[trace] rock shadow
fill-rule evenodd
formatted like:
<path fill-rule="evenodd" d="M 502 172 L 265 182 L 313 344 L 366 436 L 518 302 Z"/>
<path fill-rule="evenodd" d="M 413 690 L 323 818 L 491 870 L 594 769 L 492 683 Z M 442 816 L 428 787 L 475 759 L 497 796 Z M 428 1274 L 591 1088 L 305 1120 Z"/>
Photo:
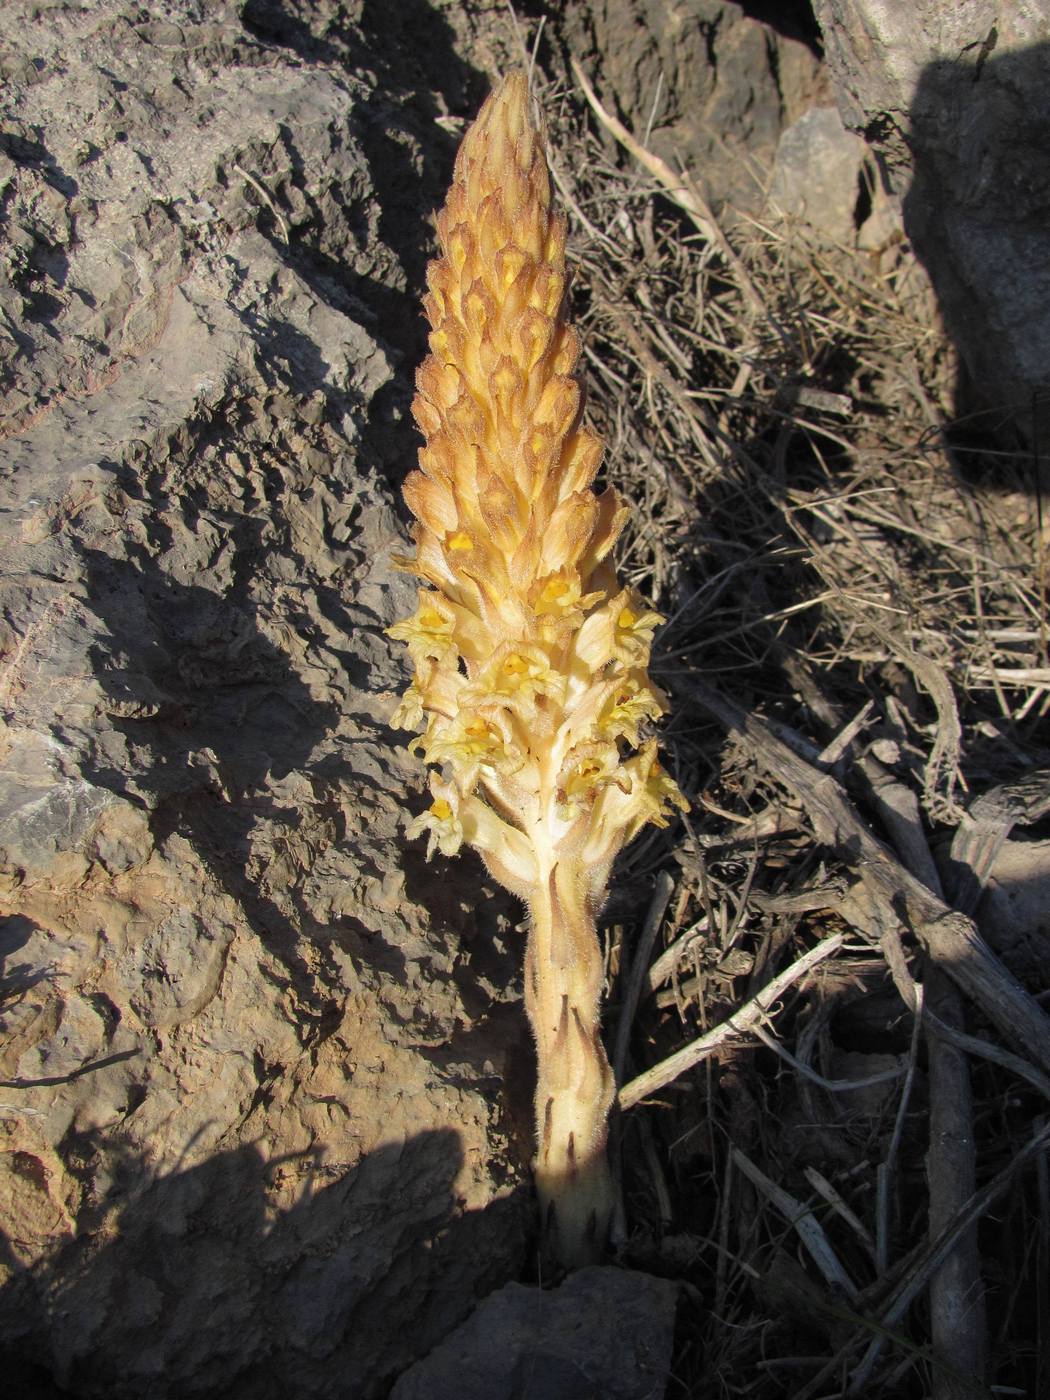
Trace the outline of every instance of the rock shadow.
<path fill-rule="evenodd" d="M 189 489 L 183 477 L 200 479 L 202 458 L 210 466 L 227 438 L 191 447 L 176 482 L 158 470 L 111 469 L 149 522 L 149 543 L 128 531 L 118 553 L 78 546 L 88 604 L 95 617 L 88 667 L 105 696 L 106 718 L 70 738 L 90 782 L 136 804 L 148 814 L 153 844 L 185 867 L 176 843 L 186 842 L 210 879 L 231 898 L 267 957 L 259 958 L 259 971 L 287 1000 L 302 1047 L 315 1051 L 341 1024 L 348 958 L 405 1033 L 426 1023 L 425 1002 L 403 995 L 412 965 L 437 961 L 439 979 L 452 978 L 472 1021 L 422 1051 L 451 1083 L 468 1062 L 481 1080 L 508 1041 L 527 1042 L 516 1001 L 503 1006 L 522 957 L 506 930 L 509 899 L 441 879 L 423 863 L 423 847 L 401 840 L 389 795 L 398 791 L 379 720 L 351 715 L 352 703 L 319 697 L 306 681 L 315 661 L 349 674 L 355 624 L 346 618 L 347 657 L 335 654 L 330 636 L 316 654 L 278 644 L 269 590 L 258 591 L 256 574 L 290 547 L 273 533 L 281 522 Z M 233 556 L 229 584 L 187 582 L 187 552 L 198 548 L 184 528 L 208 532 L 218 519 Z M 317 609 L 328 585 L 319 579 L 301 593 L 301 617 L 282 610 L 280 623 L 308 644 L 318 635 Z M 333 893 L 357 879 L 390 901 L 387 919 Z M 427 931 L 394 907 L 402 892 L 406 907 L 431 906 Z M 527 1161 L 532 1143 L 524 1142 L 518 1156 Z"/>
<path fill-rule="evenodd" d="M 420 308 L 427 262 L 434 253 L 431 214 L 444 202 L 461 133 L 456 118 L 472 119 L 488 91 L 491 80 L 458 52 L 455 33 L 441 12 L 426 0 L 365 0 L 354 20 L 322 0 L 249 0 L 240 13 L 246 29 L 259 40 L 371 76 L 368 92 L 354 105 L 355 136 L 367 159 L 369 180 L 378 208 L 377 235 L 396 260 L 397 268 L 377 267 L 371 275 L 350 268 L 309 236 L 290 248 L 275 238 L 275 250 L 291 261 L 316 294 L 328 302 L 341 290 L 364 308 L 368 328 L 403 372 L 375 395 L 365 442 L 398 485 L 417 454 L 419 441 L 408 413 L 413 390 L 412 370 L 425 357 L 427 329 Z"/>
<path fill-rule="evenodd" d="M 0 1011 L 19 1000 L 36 985 L 49 979 L 50 972 L 31 963 L 13 961 L 15 955 L 26 945 L 38 926 L 33 920 L 19 914 L 4 916 L 0 921 Z"/>
<path fill-rule="evenodd" d="M 396 1375 L 438 1343 L 469 1312 L 472 1301 L 506 1282 L 508 1252 L 524 1233 L 523 1192 L 517 1191 L 479 1210 L 457 1213 L 457 1180 L 464 1162 L 459 1133 L 447 1128 L 380 1145 L 351 1166 L 307 1154 L 268 1157 L 256 1144 L 217 1153 L 201 1163 L 158 1176 L 145 1157 L 102 1131 L 84 1134 L 82 1150 L 103 1160 L 104 1194 L 79 1218 L 77 1234 L 65 1237 L 50 1256 L 28 1267 L 19 1264 L 14 1221 L 0 1228 L 0 1260 L 11 1273 L 0 1292 L 0 1360 L 9 1394 L 42 1399 L 105 1396 L 166 1400 L 192 1395 L 201 1400 L 269 1400 L 345 1395 L 365 1400 L 384 1394 Z"/>
<path fill-rule="evenodd" d="M 961 356 L 955 404 L 961 446 L 1028 447 L 1044 491 L 1050 483 L 1050 169 L 1045 156 L 1050 139 L 1050 113 L 1046 101 L 1050 42 L 1003 54 L 996 53 L 997 31 L 994 26 L 981 44 L 972 44 L 961 59 L 932 62 L 922 72 L 910 107 L 907 132 L 868 130 L 869 140 L 903 140 L 912 158 L 913 176 L 903 202 L 905 228 L 915 252 L 929 274 L 946 326 Z M 1031 487 L 1035 480 L 1024 451 L 1015 460 Z"/>
<path fill-rule="evenodd" d="M 308 772 L 312 751 L 337 724 L 336 706 L 315 699 L 282 650 L 261 630 L 247 586 L 235 586 L 225 593 L 177 581 L 147 549 L 130 546 L 125 561 L 91 549 L 82 550 L 90 604 L 104 626 L 91 658 L 93 671 L 110 702 L 110 722 L 119 737 L 114 743 L 94 735 L 85 769 L 92 781 L 142 805 L 149 812 L 153 840 L 159 847 L 176 835 L 186 839 L 217 883 L 238 903 L 259 940 L 284 968 L 305 1006 L 320 1018 L 331 1012 L 301 952 L 301 937 L 316 931 L 307 909 L 299 907 L 297 920 L 264 893 L 253 863 L 253 836 L 265 822 L 269 846 L 299 827 L 300 812 L 275 803 L 271 787 L 292 772 Z M 261 552 L 259 521 L 243 516 L 228 522 L 242 560 Z M 159 505 L 151 517 L 162 535 L 165 511 Z"/>

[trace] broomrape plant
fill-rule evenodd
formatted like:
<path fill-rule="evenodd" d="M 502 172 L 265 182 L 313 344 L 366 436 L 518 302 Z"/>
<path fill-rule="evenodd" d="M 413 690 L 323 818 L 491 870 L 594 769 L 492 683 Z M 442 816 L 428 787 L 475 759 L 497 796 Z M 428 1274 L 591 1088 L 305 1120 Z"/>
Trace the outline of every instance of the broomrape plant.
<path fill-rule="evenodd" d="M 425 302 L 431 352 L 418 372 L 413 414 L 426 440 L 403 494 L 415 518 L 416 557 L 397 561 L 423 580 L 415 613 L 389 630 L 409 648 L 416 674 L 394 717 L 400 727 L 422 731 L 411 745 L 430 765 L 431 806 L 408 828 L 408 836 L 429 835 L 429 851 L 454 856 L 464 842 L 478 849 L 492 875 L 529 906 L 524 998 L 538 1048 L 535 1179 L 550 1248 L 570 1268 L 601 1255 L 613 1204 L 605 1147 L 614 1083 L 599 1031 L 603 963 L 595 922 L 615 855 L 647 822 L 666 827 L 670 807 L 687 805 L 640 728 L 666 711 L 663 698 L 646 674 L 654 628 L 663 620 L 630 589 L 620 588 L 608 557 L 628 514 L 614 491 L 592 492 L 603 449 L 598 437 L 582 425 L 578 334 L 564 321 L 566 221 L 553 212 L 543 136 L 530 123 L 527 79 L 513 73 L 489 97 L 460 147 L 447 204 L 436 220 L 442 257 L 430 264 Z"/>

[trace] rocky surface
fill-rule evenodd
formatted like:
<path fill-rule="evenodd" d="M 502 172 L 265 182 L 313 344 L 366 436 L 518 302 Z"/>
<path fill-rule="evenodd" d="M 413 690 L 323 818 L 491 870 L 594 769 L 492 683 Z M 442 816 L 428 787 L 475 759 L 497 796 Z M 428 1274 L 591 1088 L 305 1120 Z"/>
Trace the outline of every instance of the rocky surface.
<path fill-rule="evenodd" d="M 406 413 L 424 330 L 418 307 L 430 237 L 425 215 L 443 199 L 458 133 L 516 47 L 503 0 L 149 0 L 7 1 L 0 66 L 0 998 L 0 1375 L 22 1394 L 249 1400 L 376 1397 L 522 1267 L 528 1230 L 529 1048 L 517 1001 L 520 914 L 461 856 L 453 877 L 429 868 L 401 832 L 421 801 L 422 774 L 387 721 L 405 674 L 383 628 L 410 609 L 414 585 L 390 563 L 404 539 L 395 491 L 418 445 Z M 719 210 L 760 209 L 778 141 L 828 89 L 810 45 L 714 0 L 569 0 L 546 30 L 552 56 L 576 51 L 604 95 L 665 158 L 690 166 Z M 532 1377 L 563 1386 L 607 1346 L 606 1368 L 581 1373 L 604 1396 L 661 1393 L 673 1311 L 668 1287 L 610 1275 L 563 1286 L 595 1331 L 557 1328 Z M 548 1312 L 543 1295 L 513 1286 L 467 1325 L 477 1343 L 490 1319 Z M 528 1344 L 519 1328 L 515 1350 L 470 1353 L 484 1385 Z"/>
<path fill-rule="evenodd" d="M 1047 949 L 1050 944 L 1050 840 L 1013 839 L 1003 842 L 989 873 L 988 885 L 978 910 L 978 921 L 983 933 L 1010 969 L 1020 978 L 1036 978 L 1047 965 Z"/>
<path fill-rule="evenodd" d="M 390 1400 L 662 1400 L 670 1371 L 678 1285 L 647 1274 L 589 1266 L 549 1292 L 512 1283 L 486 1299 L 469 1320 L 427 1358 L 414 1366 L 396 1383 Z"/>
<path fill-rule="evenodd" d="M 769 191 L 770 211 L 788 218 L 793 223 L 802 222 L 819 235 L 834 242 L 847 243 L 857 235 L 862 198 L 869 183 L 865 166 L 867 149 L 860 138 L 846 130 L 836 108 L 814 106 L 782 133 L 777 149 Z"/>
<path fill-rule="evenodd" d="M 0 693 L 4 724 L 0 754 L 0 954 L 0 1366 L 22 1393 L 41 1393 L 49 1376 L 74 1396 L 371 1397 L 520 1267 L 528 1210 L 519 1190 L 524 1164 L 502 1078 L 522 1032 L 513 990 L 517 915 L 467 869 L 455 884 L 438 880 L 400 836 L 421 777 L 387 724 L 403 665 L 382 629 L 409 608 L 414 586 L 389 561 L 402 536 L 391 485 L 414 441 L 403 419 L 420 329 L 407 286 L 419 278 L 428 238 L 423 219 L 446 179 L 454 140 L 435 120 L 447 102 L 472 107 L 485 81 L 453 55 L 452 38 L 432 11 L 419 97 L 368 28 L 368 6 L 194 3 L 7 4 L 0 150 L 0 519 Z"/>
<path fill-rule="evenodd" d="M 904 201 L 905 227 L 932 279 L 947 324 L 960 349 L 971 380 L 969 398 L 992 410 L 987 422 L 997 429 L 1011 420 L 1026 432 L 1047 425 L 1050 397 L 1050 239 L 1045 213 L 1050 197 L 1050 172 L 1046 159 L 1050 6 L 1043 0 L 1004 5 L 998 0 L 923 0 L 905 7 L 888 0 L 819 0 L 815 7 L 824 36 L 828 63 L 844 119 L 879 150 L 888 178 Z"/>
<path fill-rule="evenodd" d="M 628 122 L 634 133 L 675 168 L 684 165 L 700 181 L 707 200 L 730 220 L 735 210 L 756 213 L 761 209 L 780 134 L 815 103 L 833 101 L 820 61 L 798 32 L 782 32 L 749 16 L 742 5 L 710 0 L 568 0 L 559 19 L 558 39 L 593 77 L 601 99 Z M 770 9 L 789 28 L 799 6 L 781 5 Z"/>

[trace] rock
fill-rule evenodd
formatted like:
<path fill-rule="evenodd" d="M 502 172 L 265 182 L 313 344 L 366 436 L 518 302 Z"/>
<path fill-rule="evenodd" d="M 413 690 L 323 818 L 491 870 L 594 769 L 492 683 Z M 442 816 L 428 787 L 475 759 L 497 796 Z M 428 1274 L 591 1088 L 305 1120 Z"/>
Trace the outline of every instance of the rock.
<path fill-rule="evenodd" d="M 1003 842 L 989 871 L 988 884 L 978 909 L 977 919 L 982 933 L 1017 978 L 1035 978 L 1046 967 L 1050 948 L 1050 841 L 1017 837 Z"/>
<path fill-rule="evenodd" d="M 412 376 L 393 367 L 418 341 L 419 311 L 405 292 L 408 263 L 421 266 L 436 189 L 447 178 L 452 140 L 410 104 L 393 55 L 355 26 L 355 6 L 203 4 L 48 6 L 14 0 L 6 6 L 0 305 L 0 701 L 4 723 L 0 756 L 0 1366 L 43 1392 L 46 1377 L 77 1396 L 374 1397 L 521 1265 L 529 1214 L 525 1162 L 502 1077 L 525 1034 L 516 1004 L 517 912 L 467 867 L 450 882 L 401 837 L 406 815 L 421 802 L 421 771 L 387 721 L 404 680 L 402 660 L 382 630 L 411 607 L 415 586 L 390 563 L 403 538 L 387 468 L 414 450 L 404 411 Z M 478 84 L 446 43 L 428 53 L 471 98 Z M 404 221 L 377 191 L 400 187 Z"/>
<path fill-rule="evenodd" d="M 904 206 L 905 228 L 932 280 L 947 325 L 962 353 L 978 403 L 993 411 L 988 421 L 996 427 L 1011 422 L 1026 435 L 1047 418 L 1050 386 L 1050 235 L 1044 215 L 1050 196 L 1044 115 L 1050 89 L 1050 3 L 1004 6 L 993 0 L 976 0 L 962 7 L 950 0 L 924 0 L 907 7 L 876 0 L 820 0 L 815 9 L 825 38 L 827 60 L 845 122 L 873 143 Z"/>
<path fill-rule="evenodd" d="M 648 145 L 675 168 L 682 164 L 698 179 L 711 206 L 731 218 L 733 211 L 759 212 L 764 201 L 765 185 L 781 133 L 815 102 L 830 100 L 819 60 L 807 43 L 748 17 L 743 6 L 719 0 L 628 0 L 568 0 L 559 28 L 559 41 L 581 61 L 608 107 L 622 115 L 640 140 L 649 132 Z"/>
<path fill-rule="evenodd" d="M 661 1400 L 669 1377 L 678 1285 L 645 1274 L 604 1267 L 587 1267 L 548 1292 L 512 1282 L 486 1299 L 452 1337 L 399 1378 L 390 1400 Z"/>
<path fill-rule="evenodd" d="M 856 233 L 856 220 L 866 148 L 862 139 L 846 130 L 836 108 L 815 107 L 806 112 L 780 135 L 769 193 L 769 201 L 775 212 L 802 223 L 823 237 L 841 243 L 851 241 Z"/>

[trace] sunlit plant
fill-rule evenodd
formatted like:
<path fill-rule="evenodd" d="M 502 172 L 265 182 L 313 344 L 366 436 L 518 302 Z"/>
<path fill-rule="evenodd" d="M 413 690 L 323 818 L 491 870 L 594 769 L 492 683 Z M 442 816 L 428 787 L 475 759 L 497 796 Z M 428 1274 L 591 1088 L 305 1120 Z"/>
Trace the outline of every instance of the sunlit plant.
<path fill-rule="evenodd" d="M 665 702 L 646 674 L 653 633 L 661 619 L 631 589 L 619 587 L 609 556 L 628 512 L 612 489 L 593 493 L 603 445 L 582 423 L 578 335 L 566 322 L 565 220 L 553 212 L 543 136 L 531 123 L 527 79 L 513 73 L 490 96 L 460 146 L 448 202 L 436 219 L 441 255 L 428 269 L 429 355 L 418 372 L 413 413 L 426 441 L 403 492 L 417 524 L 415 558 L 400 562 L 423 580 L 415 613 L 389 630 L 408 646 L 416 674 L 395 715 L 396 724 L 419 732 L 412 745 L 431 766 L 431 803 L 407 833 L 429 836 L 428 852 L 454 856 L 464 842 L 479 850 L 491 874 L 529 906 L 524 998 L 538 1048 L 535 1178 L 550 1251 L 570 1268 L 601 1256 L 613 1203 L 605 1140 L 615 1086 L 599 1032 L 603 963 L 595 922 L 616 854 L 647 823 L 666 826 L 671 806 L 687 805 L 643 728 L 664 713 Z"/>

